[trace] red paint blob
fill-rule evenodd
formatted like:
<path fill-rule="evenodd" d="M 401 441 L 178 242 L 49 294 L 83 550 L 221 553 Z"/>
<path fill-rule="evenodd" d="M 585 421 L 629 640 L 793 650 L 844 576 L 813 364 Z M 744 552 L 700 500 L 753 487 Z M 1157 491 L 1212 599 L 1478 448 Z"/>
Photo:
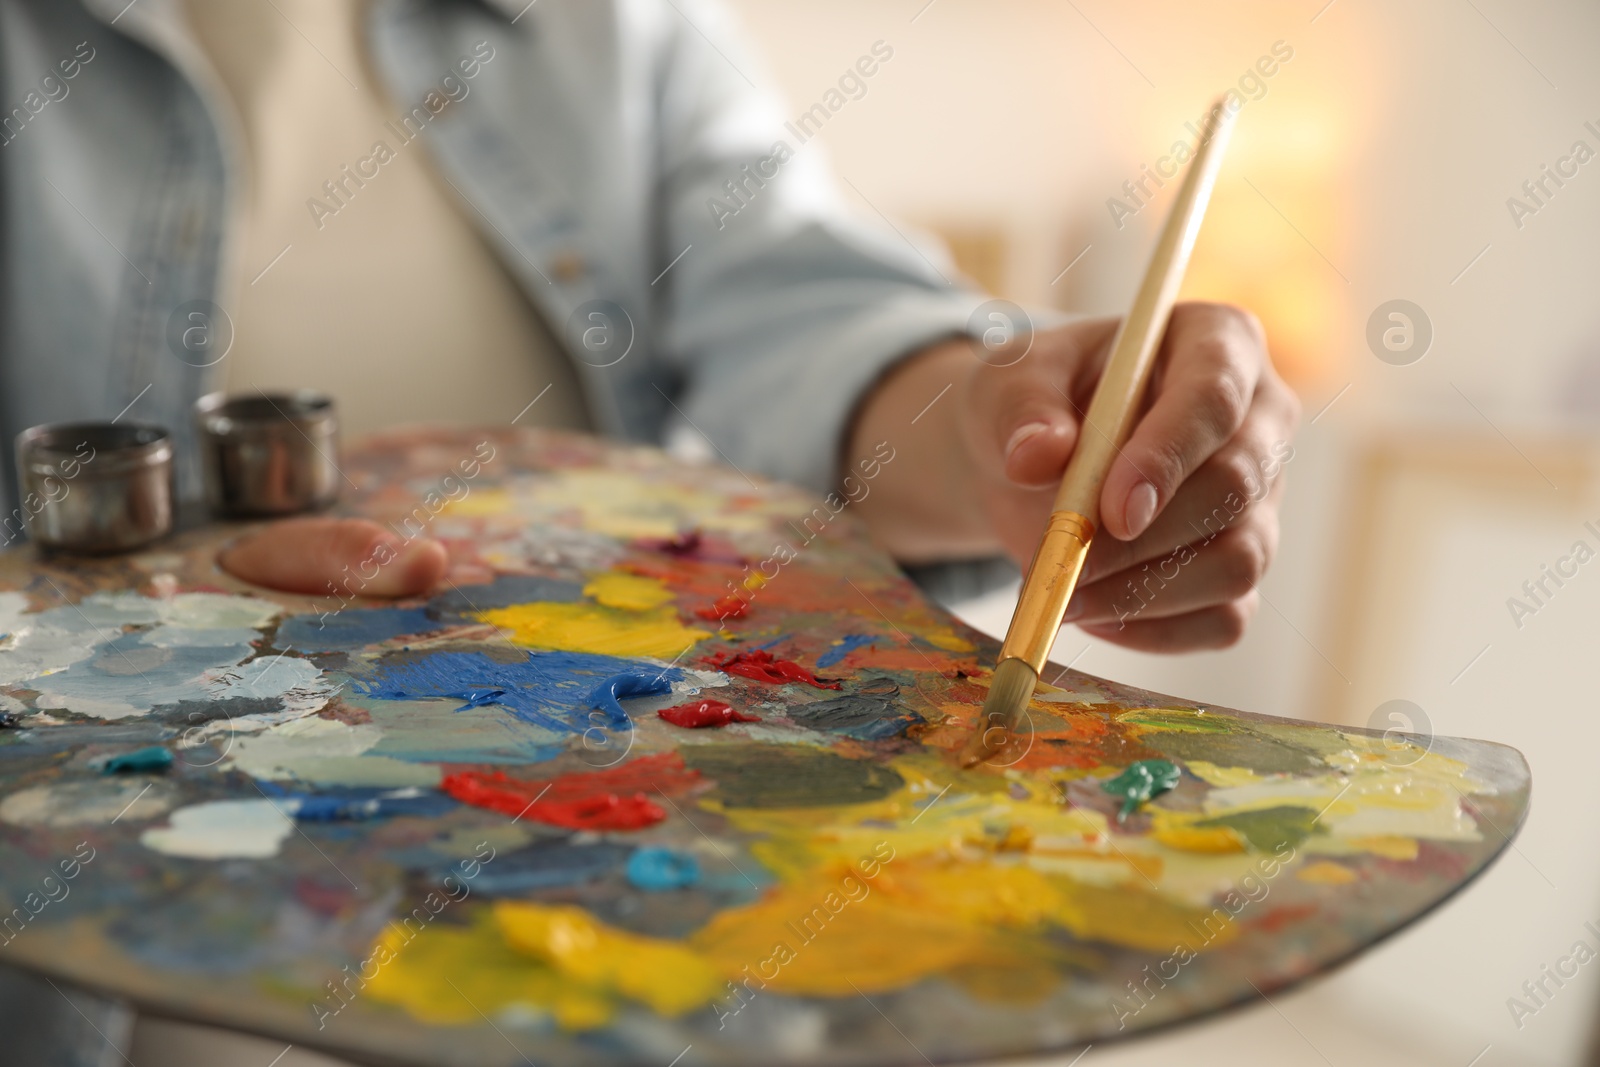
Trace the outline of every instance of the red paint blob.
<path fill-rule="evenodd" d="M 674 725 L 685 728 L 705 728 L 722 727 L 735 722 L 759 722 L 760 718 L 743 714 L 725 703 L 714 700 L 701 700 L 659 710 L 657 714 L 662 719 Z"/>
<path fill-rule="evenodd" d="M 837 690 L 841 688 L 840 682 L 822 680 L 792 661 L 776 659 L 771 653 L 762 649 L 728 655 L 722 652 L 704 662 L 725 673 L 774 684 L 789 682 L 801 682 L 818 688 Z"/>
<path fill-rule="evenodd" d="M 694 613 L 697 617 L 710 621 L 718 621 L 741 618 L 749 613 L 750 603 L 734 594 L 728 594 L 718 599 L 708 607 L 697 609 Z"/>
<path fill-rule="evenodd" d="M 440 789 L 460 802 L 573 830 L 636 830 L 664 821 L 666 812 L 646 795 L 646 790 L 681 794 L 699 780 L 698 773 L 687 768 L 676 752 L 642 757 L 623 765 L 594 772 L 574 773 L 547 780 L 512 779 L 501 772 L 486 773 L 470 771 L 447 775 L 441 782 Z"/>
<path fill-rule="evenodd" d="M 743 564 L 744 560 L 735 547 L 725 539 L 706 535 L 698 529 L 681 532 L 672 538 L 640 538 L 633 541 L 634 547 L 682 560 Z"/>
<path fill-rule="evenodd" d="M 699 528 L 681 532 L 672 538 L 642 538 L 638 540 L 638 546 L 673 556 L 685 557 L 697 555 L 703 542 L 703 535 Z"/>

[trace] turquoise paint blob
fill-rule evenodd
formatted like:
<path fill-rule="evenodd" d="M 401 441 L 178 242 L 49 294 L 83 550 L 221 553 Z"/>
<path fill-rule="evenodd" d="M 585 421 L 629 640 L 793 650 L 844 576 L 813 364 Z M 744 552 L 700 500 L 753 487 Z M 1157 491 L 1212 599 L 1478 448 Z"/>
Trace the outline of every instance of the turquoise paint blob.
<path fill-rule="evenodd" d="M 101 766 L 102 773 L 109 774 L 165 771 L 173 764 L 173 757 L 170 751 L 161 746 L 151 746 L 107 759 Z"/>
<path fill-rule="evenodd" d="M 1101 783 L 1101 790 L 1124 800 L 1117 821 L 1122 822 L 1142 804 L 1175 788 L 1181 779 L 1181 771 L 1172 763 L 1161 758 L 1134 762 L 1117 776 Z"/>
<path fill-rule="evenodd" d="M 832 647 L 817 657 L 816 664 L 818 668 L 826 668 L 834 666 L 845 658 L 851 652 L 859 648 L 873 644 L 877 638 L 870 635 L 845 635 L 834 643 Z"/>
<path fill-rule="evenodd" d="M 616 726 L 625 726 L 631 721 L 629 715 L 619 702 L 622 698 L 662 694 L 671 692 L 671 682 L 661 669 L 652 668 L 644 671 L 635 671 L 619 674 L 604 681 L 591 692 L 589 702 L 591 708 L 604 712 Z"/>
<path fill-rule="evenodd" d="M 683 677 L 681 669 L 630 659 L 594 654 L 555 651 L 527 653 L 524 660 L 503 661 L 478 652 L 403 653 L 378 663 L 368 676 L 352 678 L 355 690 L 363 696 L 393 701 L 452 698 L 466 702 L 462 711 L 496 704 L 524 722 L 565 733 L 582 733 L 594 726 L 589 715 L 599 709 L 620 726 L 626 726 L 629 720 L 616 698 L 669 691 L 672 683 Z"/>
<path fill-rule="evenodd" d="M 625 871 L 628 881 L 637 888 L 653 892 L 665 891 L 695 886 L 700 880 L 700 871 L 698 863 L 693 856 L 658 847 L 644 847 L 635 851 L 629 859 Z"/>

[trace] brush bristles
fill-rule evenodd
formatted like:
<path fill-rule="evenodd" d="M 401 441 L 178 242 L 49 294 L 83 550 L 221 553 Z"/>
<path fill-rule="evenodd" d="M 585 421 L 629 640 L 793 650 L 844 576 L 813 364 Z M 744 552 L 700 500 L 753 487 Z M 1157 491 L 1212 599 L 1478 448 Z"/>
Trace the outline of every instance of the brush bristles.
<path fill-rule="evenodd" d="M 1031 667 L 1022 659 L 1008 658 L 998 664 L 993 672 L 976 733 L 966 748 L 963 762 L 969 766 L 990 758 L 1003 747 L 1034 693 L 1039 678 Z"/>

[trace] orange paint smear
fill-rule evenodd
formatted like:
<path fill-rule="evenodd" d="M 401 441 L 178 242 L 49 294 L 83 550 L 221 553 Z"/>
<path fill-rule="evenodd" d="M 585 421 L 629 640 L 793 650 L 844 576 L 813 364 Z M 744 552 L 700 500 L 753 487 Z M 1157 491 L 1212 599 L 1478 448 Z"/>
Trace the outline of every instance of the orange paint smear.
<path fill-rule="evenodd" d="M 1316 915 L 1319 909 L 1313 905 L 1287 905 L 1273 908 L 1261 916 L 1253 925 L 1272 934 L 1278 933 L 1289 926 L 1309 919 Z"/>
<path fill-rule="evenodd" d="M 501 772 L 486 773 L 469 771 L 448 775 L 440 783 L 441 790 L 460 802 L 573 830 L 633 830 L 663 822 L 667 813 L 647 796 L 649 790 L 669 794 L 683 793 L 699 781 L 698 773 L 686 767 L 677 752 L 639 758 L 621 766 L 598 771 L 570 774 L 547 780 L 514 779 Z"/>
<path fill-rule="evenodd" d="M 717 621 L 742 618 L 747 615 L 750 609 L 750 603 L 734 594 L 728 594 L 714 601 L 710 606 L 696 609 L 694 613 L 697 617 L 710 621 Z"/>

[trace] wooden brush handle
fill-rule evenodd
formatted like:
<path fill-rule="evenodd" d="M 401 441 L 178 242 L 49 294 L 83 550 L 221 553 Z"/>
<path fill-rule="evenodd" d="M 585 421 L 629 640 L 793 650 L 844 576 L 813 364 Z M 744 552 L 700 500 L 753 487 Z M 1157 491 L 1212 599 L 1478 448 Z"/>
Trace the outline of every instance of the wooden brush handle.
<path fill-rule="evenodd" d="M 1100 520 L 1099 500 L 1110 466 L 1129 435 L 1138 414 L 1159 343 L 1192 251 L 1232 128 L 1233 114 L 1220 104 L 1213 108 L 1210 122 L 1163 229 L 1133 305 L 1119 329 L 1062 480 L 1046 530 L 1023 583 L 1015 612 L 998 660 L 1017 659 L 1028 663 L 1036 676 L 1044 669 Z"/>
<path fill-rule="evenodd" d="M 1108 361 L 1084 419 L 1084 423 L 1055 500 L 1054 510 L 1083 516 L 1095 530 L 1099 524 L 1099 497 L 1113 460 L 1131 433 L 1165 327 L 1182 280 L 1232 131 L 1234 114 L 1218 103 L 1207 126 L 1211 136 L 1204 138 L 1179 190 L 1129 314 L 1118 329 Z"/>

